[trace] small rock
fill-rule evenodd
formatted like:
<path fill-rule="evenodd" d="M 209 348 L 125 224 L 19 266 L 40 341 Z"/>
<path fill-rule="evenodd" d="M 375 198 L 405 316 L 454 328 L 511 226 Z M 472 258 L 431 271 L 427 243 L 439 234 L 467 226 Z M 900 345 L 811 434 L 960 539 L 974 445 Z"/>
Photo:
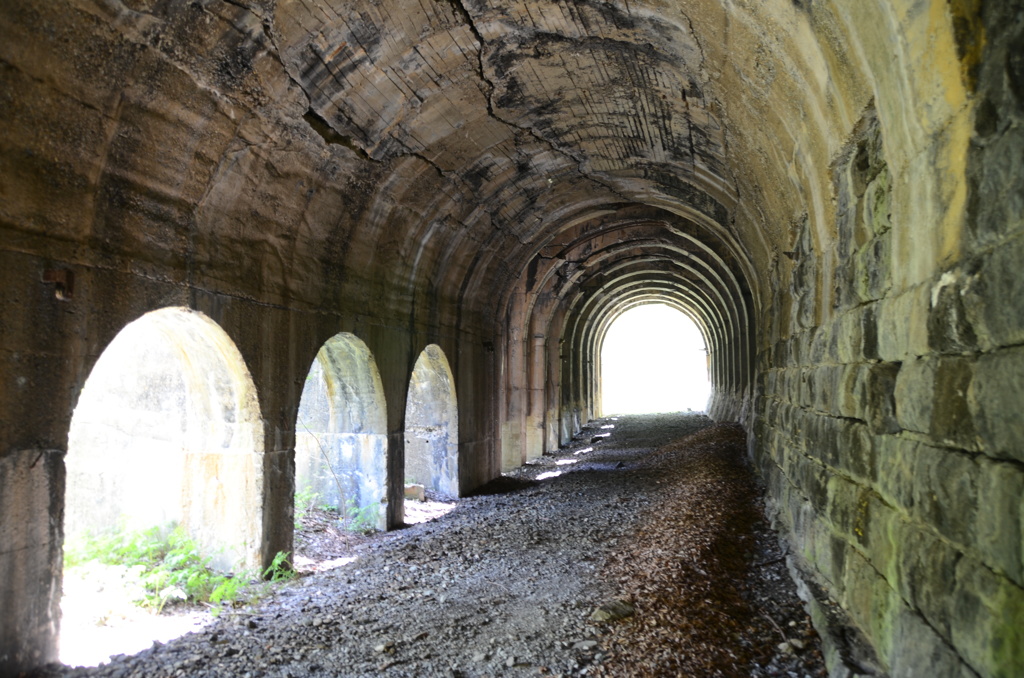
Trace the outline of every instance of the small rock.
<path fill-rule="evenodd" d="M 790 639 L 788 642 L 795 650 L 800 651 L 805 648 L 805 642 L 801 640 L 797 639 Z"/>
<path fill-rule="evenodd" d="M 573 649 L 588 651 L 594 649 L 598 646 L 598 642 L 594 640 L 586 640 L 577 642 L 573 645 Z"/>
<path fill-rule="evenodd" d="M 601 622 L 609 622 L 618 620 L 632 616 L 635 612 L 635 608 L 628 602 L 623 600 L 617 599 L 604 604 L 594 610 L 590 616 L 590 621 Z"/>
<path fill-rule="evenodd" d="M 473 655 L 473 662 L 481 662 L 486 661 L 490 656 L 486 653 L 479 652 Z"/>
<path fill-rule="evenodd" d="M 788 640 L 777 645 L 779 651 L 785 654 L 794 654 L 794 648 Z"/>
<path fill-rule="evenodd" d="M 505 663 L 507 667 L 511 667 L 515 666 L 516 662 L 515 658 L 514 656 L 510 656 L 506 661 Z"/>

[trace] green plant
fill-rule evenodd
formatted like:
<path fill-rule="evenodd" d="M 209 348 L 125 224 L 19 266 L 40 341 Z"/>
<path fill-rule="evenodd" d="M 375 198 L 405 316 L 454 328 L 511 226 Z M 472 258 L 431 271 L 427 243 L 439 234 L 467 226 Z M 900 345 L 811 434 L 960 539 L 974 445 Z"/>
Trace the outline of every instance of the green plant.
<path fill-rule="evenodd" d="M 80 566 L 91 560 L 109 565 L 122 566 L 137 573 L 144 592 L 138 604 L 162 610 L 169 601 L 211 602 L 217 605 L 234 600 L 242 590 L 245 578 L 215 571 L 210 565 L 211 557 L 201 555 L 198 546 L 180 526 L 166 526 L 131 532 L 122 530 L 100 537 L 88 537 L 78 544 L 68 546 L 65 561 L 68 567 Z"/>
<path fill-rule="evenodd" d="M 288 559 L 289 552 L 279 551 L 274 557 L 270 565 L 263 573 L 263 578 L 271 582 L 278 582 L 291 580 L 297 575 L 291 563 Z"/>
<path fill-rule="evenodd" d="M 375 502 L 360 508 L 354 499 L 350 499 L 346 504 L 346 509 L 344 521 L 345 528 L 351 531 L 366 533 L 376 531 L 378 524 L 380 507 L 379 503 Z"/>
<path fill-rule="evenodd" d="M 217 586 L 209 596 L 209 602 L 214 606 L 211 610 L 214 616 L 218 616 L 224 604 L 234 602 L 240 595 L 246 584 L 244 579 L 237 577 L 230 577 Z"/>
<path fill-rule="evenodd" d="M 305 489 L 297 491 L 294 497 L 294 521 L 296 530 L 301 528 L 301 522 L 309 511 L 314 507 L 320 495 L 311 487 Z"/>

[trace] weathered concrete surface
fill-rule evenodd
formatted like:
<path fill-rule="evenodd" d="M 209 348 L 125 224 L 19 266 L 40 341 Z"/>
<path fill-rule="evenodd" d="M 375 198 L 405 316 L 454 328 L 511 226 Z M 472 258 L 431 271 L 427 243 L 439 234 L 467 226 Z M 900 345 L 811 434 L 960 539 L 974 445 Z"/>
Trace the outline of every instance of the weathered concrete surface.
<path fill-rule="evenodd" d="M 263 420 L 262 560 L 291 547 L 296 415 L 306 373 L 322 344 L 341 331 L 356 335 L 376 358 L 387 408 L 387 525 L 401 521 L 406 403 L 413 366 L 422 347 L 436 343 L 448 358 L 458 401 L 458 490 L 462 493 L 571 436 L 594 414 L 599 338 L 618 312 L 648 300 L 666 301 L 696 316 L 710 341 L 713 416 L 743 421 L 784 525 L 814 576 L 874 648 L 880 670 L 904 676 L 926 661 L 939 674 L 1011 675 L 1020 672 L 1021 528 L 1020 504 L 1022 431 L 1016 412 L 1022 373 L 1022 133 L 1024 9 L 1021 2 L 827 0 L 578 2 L 203 0 L 189 3 L 10 0 L 0 11 L 0 460 L 14 469 L 35 468 L 33 450 L 65 450 L 73 407 L 97 358 L 122 328 L 148 311 L 175 305 L 201 311 L 225 330 L 251 373 Z M 14 542 L 45 532 L 48 546 L 1 553 L 0 570 L 14 573 L 0 595 L 0 609 L 19 611 L 0 639 L 0 654 L 13 671 L 53 656 L 64 491 L 53 500 L 21 521 L 5 511 L 0 528 Z M 4 497 L 31 487 L 57 488 L 64 468 L 55 460 L 40 478 L 3 474 Z"/>
<path fill-rule="evenodd" d="M 55 656 L 60 614 L 63 527 L 62 523 L 64 480 L 62 452 L 54 450 L 21 450 L 0 457 L 0 513 L 3 517 L 0 533 L 0 564 L 8 574 L 0 585 L 0 593 L 8 611 L 18 610 L 18 614 L 6 613 L 0 619 L 0 631 L 4 640 L 0 656 L 0 673 L 11 676 L 24 667 L 40 665 Z"/>

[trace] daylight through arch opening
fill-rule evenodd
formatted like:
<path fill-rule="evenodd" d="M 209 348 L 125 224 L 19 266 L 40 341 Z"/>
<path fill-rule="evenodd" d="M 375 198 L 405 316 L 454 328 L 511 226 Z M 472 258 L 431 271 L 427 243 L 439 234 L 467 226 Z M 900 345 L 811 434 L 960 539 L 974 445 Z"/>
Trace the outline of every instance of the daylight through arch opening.
<path fill-rule="evenodd" d="M 312 506 L 327 507 L 337 511 L 345 527 L 358 530 L 385 529 L 387 485 L 387 427 L 385 403 L 380 375 L 369 349 L 354 335 L 341 333 L 327 341 L 319 351 L 305 380 L 297 418 L 295 455 L 296 475 L 295 509 L 298 514 Z"/>
<path fill-rule="evenodd" d="M 123 634 L 88 635 L 89 626 L 117 624 L 119 609 L 134 596 L 156 595 L 153 605 L 157 609 L 188 594 L 171 586 L 156 592 L 124 591 L 102 578 L 117 575 L 103 568 L 105 543 L 140 551 L 162 542 L 192 553 L 223 573 L 253 571 L 260 566 L 263 486 L 262 460 L 263 430 L 255 389 L 241 355 L 228 335 L 206 315 L 184 308 L 169 308 L 151 312 L 124 327 L 101 354 L 82 390 L 69 427 L 65 503 L 64 634 L 61 653 L 65 660 L 91 664 L 106 658 L 107 653 L 129 651 L 136 637 L 142 650 L 163 630 L 133 628 L 136 622 L 122 621 Z M 87 569 L 71 573 L 71 566 Z"/>
<path fill-rule="evenodd" d="M 425 489 L 450 497 L 457 497 L 459 492 L 458 449 L 458 417 L 454 379 L 446 357 L 439 346 L 431 344 L 422 351 L 416 363 L 411 377 L 406 405 L 405 428 L 405 479 L 408 484 L 423 485 Z"/>
<path fill-rule="evenodd" d="M 705 410 L 710 396 L 707 361 L 707 349 L 704 338 L 696 324 L 682 312 L 663 303 L 640 305 L 622 313 L 609 326 L 601 345 L 599 374 L 601 414 L 606 415 Z"/>

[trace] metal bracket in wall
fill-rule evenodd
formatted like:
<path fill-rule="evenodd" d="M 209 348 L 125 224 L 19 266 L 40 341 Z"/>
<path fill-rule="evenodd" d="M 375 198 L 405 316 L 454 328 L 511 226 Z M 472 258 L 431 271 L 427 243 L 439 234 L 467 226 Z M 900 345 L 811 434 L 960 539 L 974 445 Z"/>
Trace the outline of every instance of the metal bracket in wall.
<path fill-rule="evenodd" d="M 74 279 L 74 272 L 68 269 L 50 269 L 44 271 L 42 279 L 43 283 L 50 283 L 55 285 L 55 297 L 60 300 L 69 300 L 73 297 Z"/>

